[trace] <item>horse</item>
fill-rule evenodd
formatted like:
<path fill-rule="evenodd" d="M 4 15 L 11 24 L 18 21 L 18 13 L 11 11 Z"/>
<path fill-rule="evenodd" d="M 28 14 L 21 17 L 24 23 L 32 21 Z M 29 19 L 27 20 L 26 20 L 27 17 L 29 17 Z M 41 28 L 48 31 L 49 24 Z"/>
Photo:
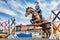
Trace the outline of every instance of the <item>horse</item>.
<path fill-rule="evenodd" d="M 47 20 L 43 20 L 40 18 L 37 12 L 32 7 L 29 7 L 26 9 L 25 17 L 27 17 L 28 15 L 32 14 L 32 19 L 31 20 L 33 20 L 31 21 L 33 24 L 32 25 L 41 26 L 42 27 L 42 29 L 45 33 L 50 35 L 51 32 L 50 32 L 50 27 L 51 26 L 50 23 L 49 24 Z M 45 21 L 46 23 L 44 23 Z M 33 21 L 33 22 L 32 21 Z"/>

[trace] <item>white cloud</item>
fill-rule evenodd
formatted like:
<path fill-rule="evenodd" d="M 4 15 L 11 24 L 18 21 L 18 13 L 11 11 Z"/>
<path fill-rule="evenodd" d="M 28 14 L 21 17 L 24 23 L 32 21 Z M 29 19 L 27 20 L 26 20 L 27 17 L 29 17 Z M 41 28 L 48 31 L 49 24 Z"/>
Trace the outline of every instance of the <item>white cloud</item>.
<path fill-rule="evenodd" d="M 57 9 L 57 5 L 58 6 L 60 2 L 54 1 L 52 1 L 50 5 L 50 9 L 53 10 L 53 9 Z"/>
<path fill-rule="evenodd" d="M 22 14 L 26 13 L 24 12 L 25 8 L 24 5 L 21 4 L 16 1 L 10 0 L 12 1 L 8 1 L 8 3 L 13 10 L 17 10 L 16 11 L 21 13 Z M 22 8 L 24 10 L 21 10 Z M 19 9 L 20 7 L 21 9 Z"/>
<path fill-rule="evenodd" d="M 3 12 L 9 15 L 13 15 L 16 16 L 16 14 L 12 11 L 2 7 L 0 7 L 0 12 Z"/>
<path fill-rule="evenodd" d="M 8 7 L 6 3 L 0 0 L 0 7 L 6 7 L 7 6 Z"/>
<path fill-rule="evenodd" d="M 13 0 L 8 2 L 10 3 L 9 4 L 13 7 L 18 8 L 19 7 L 23 9 L 24 9 L 26 8 L 19 3 Z"/>
<path fill-rule="evenodd" d="M 46 2 L 46 0 L 38 0 L 36 1 L 40 2 L 43 1 L 41 2 Z"/>
<path fill-rule="evenodd" d="M 13 15 L 16 16 L 15 12 L 14 12 L 7 7 L 11 6 L 9 5 L 3 1 L 1 0 L 0 1 L 0 12 L 3 12 L 9 15 Z"/>
<path fill-rule="evenodd" d="M 25 6 L 26 8 L 29 7 L 35 8 L 35 4 L 33 4 L 29 2 L 27 2 L 27 4 Z"/>

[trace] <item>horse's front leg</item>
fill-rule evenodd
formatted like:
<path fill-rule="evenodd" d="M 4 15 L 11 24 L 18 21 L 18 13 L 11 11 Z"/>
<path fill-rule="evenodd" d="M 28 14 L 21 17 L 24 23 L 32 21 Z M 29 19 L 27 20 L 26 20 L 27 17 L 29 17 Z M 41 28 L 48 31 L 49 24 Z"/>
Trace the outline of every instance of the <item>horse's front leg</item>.
<path fill-rule="evenodd" d="M 32 19 L 29 21 L 33 24 L 34 24 L 34 20 Z"/>

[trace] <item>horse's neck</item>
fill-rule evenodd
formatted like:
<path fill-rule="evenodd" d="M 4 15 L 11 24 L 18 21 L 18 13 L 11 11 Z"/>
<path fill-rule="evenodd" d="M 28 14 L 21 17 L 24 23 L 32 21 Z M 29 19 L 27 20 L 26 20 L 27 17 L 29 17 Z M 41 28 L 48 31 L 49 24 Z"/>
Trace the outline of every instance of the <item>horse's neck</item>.
<path fill-rule="evenodd" d="M 35 10 L 33 9 L 31 9 L 33 15 L 36 16 L 37 14 Z"/>
<path fill-rule="evenodd" d="M 32 12 L 33 18 L 37 19 L 35 20 L 40 20 L 40 18 L 38 14 L 35 10 L 31 10 Z"/>
<path fill-rule="evenodd" d="M 34 16 L 39 15 L 35 12 L 33 12 L 33 14 Z"/>

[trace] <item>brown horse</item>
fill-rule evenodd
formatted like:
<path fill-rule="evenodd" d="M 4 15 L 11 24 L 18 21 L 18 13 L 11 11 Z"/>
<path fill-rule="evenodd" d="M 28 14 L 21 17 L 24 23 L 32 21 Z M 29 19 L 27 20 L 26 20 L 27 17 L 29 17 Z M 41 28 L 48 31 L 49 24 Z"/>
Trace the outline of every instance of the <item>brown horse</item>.
<path fill-rule="evenodd" d="M 47 20 L 41 20 L 41 19 L 38 14 L 33 8 L 29 7 L 26 9 L 26 15 L 25 13 L 26 18 L 29 14 L 32 14 L 32 19 L 30 19 L 34 22 L 33 23 L 32 25 L 41 26 L 43 31 L 46 32 L 47 35 L 49 33 L 50 35 L 50 22 L 49 24 Z M 47 23 L 44 23 L 45 22 Z"/>

